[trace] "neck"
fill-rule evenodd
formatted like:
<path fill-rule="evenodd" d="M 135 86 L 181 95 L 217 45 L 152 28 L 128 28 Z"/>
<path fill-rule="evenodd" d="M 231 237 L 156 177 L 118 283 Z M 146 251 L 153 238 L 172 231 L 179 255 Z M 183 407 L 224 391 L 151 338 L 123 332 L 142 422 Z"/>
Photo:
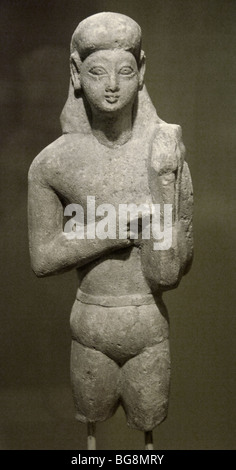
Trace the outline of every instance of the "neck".
<path fill-rule="evenodd" d="M 126 110 L 122 113 L 113 115 L 97 113 L 93 113 L 92 120 L 92 131 L 97 140 L 104 145 L 111 147 L 116 147 L 120 146 L 124 144 L 131 138 L 132 132 L 132 114 L 131 110 Z"/>

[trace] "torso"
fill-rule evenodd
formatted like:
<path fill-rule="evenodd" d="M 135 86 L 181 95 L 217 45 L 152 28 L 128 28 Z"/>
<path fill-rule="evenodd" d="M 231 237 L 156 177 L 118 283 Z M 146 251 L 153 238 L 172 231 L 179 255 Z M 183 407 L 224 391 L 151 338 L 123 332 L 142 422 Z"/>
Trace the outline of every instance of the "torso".
<path fill-rule="evenodd" d="M 62 136 L 62 137 L 48 147 L 50 151 L 46 160 L 45 172 L 48 184 L 56 191 L 64 206 L 71 203 L 80 204 L 83 208 L 86 216 L 87 196 L 95 196 L 96 207 L 103 203 L 110 203 L 117 209 L 119 204 L 139 203 L 152 203 L 148 182 L 147 164 L 149 148 L 148 137 L 131 140 L 121 147 L 115 148 L 109 148 L 101 144 L 91 135 L 81 137 L 78 133 Z M 139 248 L 135 247 L 116 251 L 91 262 L 78 270 L 79 284 L 82 291 L 96 295 L 122 295 L 136 293 L 146 293 L 151 292 L 142 272 Z"/>

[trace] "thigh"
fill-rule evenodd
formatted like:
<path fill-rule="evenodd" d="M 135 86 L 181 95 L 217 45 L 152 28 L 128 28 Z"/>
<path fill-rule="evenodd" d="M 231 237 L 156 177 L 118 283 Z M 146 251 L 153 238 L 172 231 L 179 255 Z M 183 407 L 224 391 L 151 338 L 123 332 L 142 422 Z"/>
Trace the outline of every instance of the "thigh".
<path fill-rule="evenodd" d="M 99 351 L 84 346 L 73 339 L 71 353 L 71 377 L 74 401 L 76 410 L 76 419 L 82 422 L 93 422 L 105 420 L 114 414 L 119 402 L 119 378 L 120 368 L 114 361 Z"/>
<path fill-rule="evenodd" d="M 121 371 L 121 401 L 127 417 L 127 424 L 131 427 L 144 431 L 151 430 L 166 418 L 167 414 L 170 376 L 170 365 L 169 342 L 166 340 L 157 345 L 147 348 L 140 354 L 126 362 Z"/>

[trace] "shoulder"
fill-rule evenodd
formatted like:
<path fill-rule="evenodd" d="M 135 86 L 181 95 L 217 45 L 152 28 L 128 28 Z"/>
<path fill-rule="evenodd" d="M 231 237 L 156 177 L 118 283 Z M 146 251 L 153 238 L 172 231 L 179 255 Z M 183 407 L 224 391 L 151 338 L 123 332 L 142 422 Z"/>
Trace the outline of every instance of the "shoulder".
<path fill-rule="evenodd" d="M 152 144 L 151 166 L 160 174 L 171 171 L 176 171 L 180 164 L 182 166 L 184 161 L 185 149 L 182 139 L 182 131 L 181 126 L 175 124 L 171 124 L 163 122 L 156 125 L 156 127 Z"/>
<path fill-rule="evenodd" d="M 50 178 L 52 171 L 54 171 L 59 164 L 60 166 L 62 162 L 66 157 L 67 155 L 74 151 L 75 147 L 78 146 L 78 135 L 74 134 L 65 134 L 60 137 L 56 140 L 43 149 L 34 159 L 29 169 L 28 176 L 28 180 L 40 180 L 41 182 L 45 182 Z"/>

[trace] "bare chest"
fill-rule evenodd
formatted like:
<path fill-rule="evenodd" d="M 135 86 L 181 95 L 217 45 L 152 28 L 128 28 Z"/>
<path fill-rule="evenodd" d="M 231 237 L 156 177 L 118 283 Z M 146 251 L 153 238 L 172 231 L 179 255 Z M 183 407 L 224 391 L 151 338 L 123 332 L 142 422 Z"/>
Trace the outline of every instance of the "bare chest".
<path fill-rule="evenodd" d="M 72 203 L 81 204 L 85 209 L 87 202 L 87 196 L 93 196 L 96 200 L 96 205 L 106 203 L 115 205 L 133 203 L 137 204 L 151 202 L 151 198 L 148 181 L 148 144 L 144 142 L 129 143 L 119 148 L 111 149 L 97 143 L 92 145 L 90 142 L 85 145 L 78 142 L 78 145 L 68 149 L 58 160 L 56 166 L 52 171 L 53 179 L 53 186 L 59 196 L 67 204 Z"/>

